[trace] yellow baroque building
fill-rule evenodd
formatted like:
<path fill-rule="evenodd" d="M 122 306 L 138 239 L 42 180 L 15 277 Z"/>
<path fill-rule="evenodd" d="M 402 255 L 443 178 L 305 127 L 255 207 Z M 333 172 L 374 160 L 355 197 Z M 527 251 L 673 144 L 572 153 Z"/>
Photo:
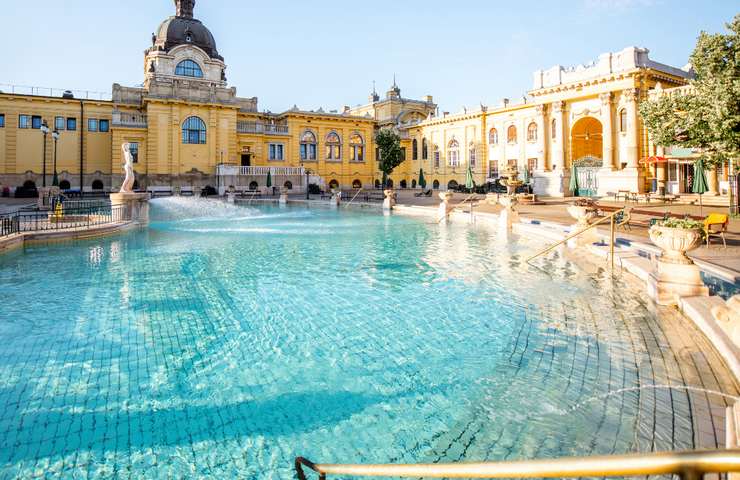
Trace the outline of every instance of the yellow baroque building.
<path fill-rule="evenodd" d="M 68 93 L 62 96 L 0 92 L 0 185 L 7 187 L 51 185 L 55 170 L 63 189 L 116 190 L 122 181 L 122 143 L 134 144 L 138 189 L 196 190 L 208 185 L 223 191 L 229 186 L 247 190 L 265 189 L 269 172 L 273 186 L 285 186 L 300 192 L 310 183 L 347 188 L 380 186 L 374 135 L 377 129 L 389 127 L 399 131 L 406 160 L 389 176 L 395 187 L 416 188 L 421 169 L 430 187 L 444 189 L 464 183 L 469 167 L 480 185 L 512 167 L 531 176 L 535 194 L 563 197 L 572 193 L 573 166 L 581 195 L 601 195 L 622 190 L 641 192 L 650 188 L 653 180 L 667 184 L 668 190 L 679 194 L 684 185 L 673 177 L 690 175 L 688 162 L 674 157 L 674 166 L 657 166 L 643 160 L 666 151 L 651 144 L 638 113 L 639 102 L 658 92 L 670 92 L 687 84 L 692 72 L 651 61 L 647 49 L 631 47 L 618 52 L 604 54 L 591 64 L 568 68 L 557 65 L 534 73 L 533 89 L 519 101 L 504 100 L 499 104 L 453 114 L 439 112 L 431 95 L 419 100 L 404 98 L 395 82 L 382 99 L 374 90 L 366 104 L 334 111 L 302 111 L 296 107 L 281 114 L 259 112 L 257 97 L 241 98 L 226 80 L 227 66 L 210 31 L 193 16 L 194 0 L 175 0 L 176 13 L 161 24 L 144 56 L 142 87 L 113 85 L 110 100 L 79 99 Z M 710 187 L 722 186 L 716 174 L 710 176 Z"/>

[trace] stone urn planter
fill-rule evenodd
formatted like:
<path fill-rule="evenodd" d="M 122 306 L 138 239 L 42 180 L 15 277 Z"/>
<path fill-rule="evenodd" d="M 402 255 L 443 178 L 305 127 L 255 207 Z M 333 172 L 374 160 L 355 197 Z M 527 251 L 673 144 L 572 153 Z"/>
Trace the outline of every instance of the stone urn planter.
<path fill-rule="evenodd" d="M 655 225 L 650 228 L 649 235 L 653 243 L 662 250 L 662 254 L 648 280 L 648 293 L 659 305 L 676 305 L 681 297 L 702 296 L 709 296 L 709 291 L 702 280 L 700 270 L 686 254 L 700 246 L 703 239 L 703 227 L 700 223 L 687 220 L 680 220 L 672 219 Z"/>
<path fill-rule="evenodd" d="M 577 225 L 584 228 L 589 226 L 592 220 L 597 217 L 597 210 L 591 206 L 577 205 L 570 205 L 567 209 L 568 212 L 573 218 L 577 220 Z"/>
<path fill-rule="evenodd" d="M 649 233 L 651 241 L 663 251 L 661 261 L 666 263 L 681 264 L 693 264 L 693 260 L 689 259 L 686 253 L 699 247 L 702 242 L 703 236 L 703 231 L 699 228 L 691 228 L 691 229 L 667 227 L 665 226 L 655 225 L 650 228 Z"/>
<path fill-rule="evenodd" d="M 284 187 L 281 187 L 280 190 L 279 204 L 281 205 L 285 205 L 287 204 L 288 196 L 288 188 Z"/>

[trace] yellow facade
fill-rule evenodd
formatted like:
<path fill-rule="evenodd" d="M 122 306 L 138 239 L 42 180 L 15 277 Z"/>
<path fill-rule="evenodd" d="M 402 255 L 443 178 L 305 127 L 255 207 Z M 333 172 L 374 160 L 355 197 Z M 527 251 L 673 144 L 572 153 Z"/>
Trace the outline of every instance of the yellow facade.
<path fill-rule="evenodd" d="M 603 55 L 593 64 L 576 68 L 555 67 L 535 73 L 534 89 L 518 104 L 507 100 L 498 105 L 452 115 L 438 112 L 431 96 L 418 100 L 404 98 L 395 82 L 383 98 L 373 91 L 367 104 L 335 112 L 290 110 L 280 114 L 258 112 L 257 98 L 241 98 L 226 82 L 226 66 L 208 29 L 192 17 L 192 5 L 178 5 L 178 15 L 164 20 L 144 57 L 145 80 L 142 87 L 112 86 L 111 102 L 0 93 L 0 113 L 6 121 L 0 131 L 0 184 L 16 187 L 28 182 L 42 185 L 44 137 L 38 128 L 40 118 L 53 130 L 61 117 L 56 170 L 70 187 L 92 190 L 94 186 L 114 190 L 121 184 L 122 143 L 136 143 L 138 187 L 144 189 L 215 186 L 228 182 L 239 188 L 262 187 L 266 180 L 265 166 L 296 188 L 306 183 L 291 170 L 301 166 L 313 175 L 309 182 L 346 188 L 375 186 L 380 178 L 373 135 L 380 128 L 395 128 L 400 134 L 407 159 L 389 176 L 395 187 L 414 187 L 421 169 L 430 187 L 443 189 L 464 183 L 469 167 L 479 186 L 512 166 L 533 176 L 536 193 L 565 196 L 570 190 L 570 170 L 575 164 L 598 170 L 596 191 L 603 193 L 620 189 L 644 191 L 652 174 L 639 160 L 652 153 L 637 107 L 659 84 L 668 89 L 686 84 L 691 73 L 651 61 L 645 49 L 631 48 Z M 46 158 L 47 185 L 53 172 L 53 142 L 48 134 Z M 88 127 L 89 119 L 109 124 L 107 131 Z M 232 178 L 221 179 L 222 165 L 231 166 Z M 23 115 L 37 123 L 20 129 Z M 66 128 L 68 119 L 77 123 L 75 130 Z"/>

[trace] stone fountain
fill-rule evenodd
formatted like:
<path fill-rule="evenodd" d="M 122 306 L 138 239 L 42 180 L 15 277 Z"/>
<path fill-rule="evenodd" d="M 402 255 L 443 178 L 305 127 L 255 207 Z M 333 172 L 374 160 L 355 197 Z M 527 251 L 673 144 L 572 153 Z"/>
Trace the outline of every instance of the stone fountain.
<path fill-rule="evenodd" d="M 135 174 L 133 166 L 133 156 L 130 143 L 124 143 L 122 146 L 122 152 L 124 160 L 123 168 L 125 176 L 121 187 L 118 193 L 111 193 L 110 198 L 112 207 L 121 206 L 126 207 L 127 216 L 134 224 L 146 225 L 149 221 L 148 193 L 137 193 L 132 190 L 135 182 Z"/>

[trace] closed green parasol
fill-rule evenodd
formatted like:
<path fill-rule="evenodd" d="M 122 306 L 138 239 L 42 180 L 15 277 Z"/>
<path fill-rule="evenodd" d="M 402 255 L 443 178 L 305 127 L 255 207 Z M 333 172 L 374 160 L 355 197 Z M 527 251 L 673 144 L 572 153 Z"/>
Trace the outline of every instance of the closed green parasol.
<path fill-rule="evenodd" d="M 424 176 L 423 169 L 420 169 L 419 175 L 418 184 L 422 190 L 426 188 L 426 181 Z"/>
<path fill-rule="evenodd" d="M 570 187 L 573 192 L 573 196 L 577 197 L 578 196 L 578 192 L 579 186 L 578 187 L 577 167 L 573 166 L 572 166 L 571 170 Z"/>
<path fill-rule="evenodd" d="M 703 215 L 702 195 L 708 191 L 709 191 L 709 188 L 706 174 L 703 159 L 699 158 L 694 165 L 694 174 L 692 192 L 699 195 L 700 209 L 700 215 Z"/>
<path fill-rule="evenodd" d="M 272 181 L 271 170 L 268 170 L 268 173 L 266 181 L 266 186 L 269 188 L 273 187 L 272 186 Z"/>
<path fill-rule="evenodd" d="M 475 183 L 473 175 L 472 168 L 470 164 L 468 164 L 467 172 L 466 177 L 466 188 L 471 191 L 475 188 Z"/>

